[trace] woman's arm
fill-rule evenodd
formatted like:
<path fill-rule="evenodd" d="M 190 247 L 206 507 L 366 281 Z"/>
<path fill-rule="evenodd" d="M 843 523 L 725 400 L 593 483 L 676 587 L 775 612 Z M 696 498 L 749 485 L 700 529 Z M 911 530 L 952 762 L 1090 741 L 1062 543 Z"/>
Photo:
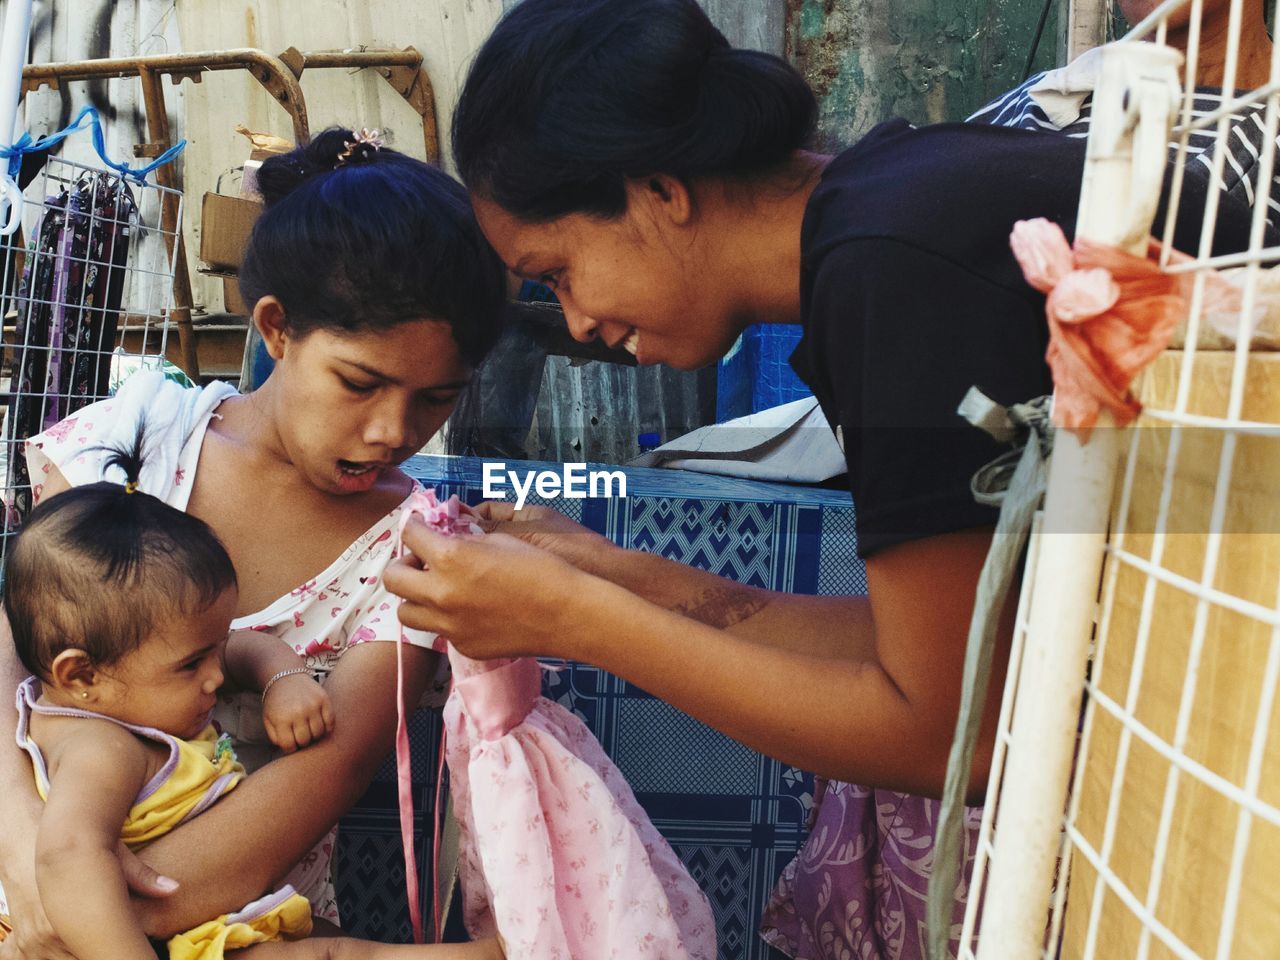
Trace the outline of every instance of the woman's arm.
<path fill-rule="evenodd" d="M 0 805 L 0 882 L 10 880 L 10 873 L 5 868 L 6 864 L 19 863 L 30 864 L 34 849 L 35 825 L 40 819 L 43 805 L 35 792 L 30 758 L 16 745 L 17 714 L 14 707 L 17 688 L 29 675 L 17 656 L 7 616 L 0 616 L 0 798 L 4 798 Z M 41 495 L 42 500 L 68 489 L 69 484 L 55 466 L 46 479 Z"/>
<path fill-rule="evenodd" d="M 239 908 L 275 885 L 324 835 L 363 793 L 377 768 L 393 745 L 396 716 L 396 644 L 367 642 L 347 651 L 325 685 L 336 715 L 341 718 L 330 735 L 306 749 L 275 760 L 251 776 L 208 811 L 147 847 L 141 855 L 146 863 L 181 882 L 177 894 L 163 901 L 134 899 L 145 929 L 153 936 L 169 936 L 223 912 Z M 428 681 L 433 654 L 417 647 L 404 647 L 406 703 L 417 704 Z"/>
<path fill-rule="evenodd" d="M 662 608 L 613 583 L 589 575 L 510 537 L 446 538 L 414 523 L 405 532 L 405 542 L 431 569 L 425 572 L 404 564 L 387 570 L 386 586 L 407 598 L 400 617 L 412 627 L 441 631 L 467 656 L 551 655 L 587 661 L 619 675 L 762 753 L 826 776 L 934 795 L 941 791 L 958 708 L 965 643 L 977 579 L 991 538 L 987 529 L 949 534 L 886 549 L 869 561 L 870 598 L 843 598 L 844 618 L 834 617 L 822 600 L 796 597 L 775 607 L 776 644 L 714 628 Z M 1000 690 L 992 689 L 972 783 L 985 784 Z M 1003 670 L 1012 623 L 1012 602 L 1006 611 L 996 675 Z"/>
<path fill-rule="evenodd" d="M 17 713 L 14 706 L 17 688 L 29 675 L 17 656 L 7 616 L 0 616 L 0 798 L 4 798 L 0 805 L 0 880 L 8 890 L 15 871 L 6 870 L 6 865 L 15 863 L 30 864 L 34 851 L 35 826 L 41 816 L 43 806 L 35 791 L 30 758 L 16 745 Z M 54 466 L 45 480 L 40 500 L 49 498 L 69 488 L 69 483 Z"/>
<path fill-rule="evenodd" d="M 655 604 L 741 638 L 810 654 L 871 659 L 875 654 L 869 643 L 858 645 L 872 636 L 870 625 L 859 622 L 870 614 L 864 598 L 841 596 L 805 596 L 775 592 L 746 585 L 656 555 L 622 548 L 546 506 L 530 506 L 517 511 L 513 504 L 489 500 L 473 510 L 489 532 L 503 532 L 546 550 L 584 571 L 618 585 Z M 834 622 L 843 622 L 851 628 L 842 635 L 825 628 Z"/>
<path fill-rule="evenodd" d="M 54 930 L 78 960 L 132 960 L 150 955 L 151 948 L 130 906 L 128 889 L 117 853 L 121 827 L 148 774 L 147 752 L 131 733 L 100 721 L 86 724 L 57 751 L 47 802 L 40 820 L 36 843 L 35 876 L 41 899 Z"/>
<path fill-rule="evenodd" d="M 0 616 L 0 878 L 11 913 L 25 921 L 15 929 L 12 939 L 21 941 L 22 956 L 51 960 L 70 956 L 53 942 L 56 937 L 40 906 L 40 899 L 35 886 L 36 837 L 43 805 L 35 789 L 31 758 L 16 745 L 17 714 L 14 706 L 16 689 L 29 676 L 16 655 L 6 616 Z"/>

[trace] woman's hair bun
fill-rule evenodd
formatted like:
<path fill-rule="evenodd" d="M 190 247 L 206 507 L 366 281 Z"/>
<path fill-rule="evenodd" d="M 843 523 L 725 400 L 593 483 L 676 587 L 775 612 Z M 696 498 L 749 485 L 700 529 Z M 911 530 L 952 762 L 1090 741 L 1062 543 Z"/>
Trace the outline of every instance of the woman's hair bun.
<path fill-rule="evenodd" d="M 811 90 L 796 70 L 782 59 L 761 51 L 716 45 L 711 48 L 701 74 L 695 115 L 687 127 L 688 139 L 671 153 L 673 167 L 682 163 L 690 175 L 713 173 L 730 175 L 766 169 L 807 144 L 816 123 L 817 105 Z"/>
<path fill-rule="evenodd" d="M 763 52 L 732 48 L 695 0 L 523 0 L 504 17 L 478 52 L 454 112 L 453 147 L 459 173 L 470 188 L 519 217 L 546 221 L 575 211 L 613 217 L 626 209 L 626 179 L 664 173 L 683 178 L 763 175 L 807 145 L 817 117 L 817 102 L 802 76 L 783 59 Z"/>
<path fill-rule="evenodd" d="M 350 129 L 334 127 L 317 134 L 310 142 L 287 153 L 270 157 L 263 162 L 258 174 L 258 187 L 268 208 L 290 194 L 306 181 L 316 176 L 332 171 L 342 163 L 356 163 L 371 159 L 377 152 L 373 145 L 363 141 Z"/>

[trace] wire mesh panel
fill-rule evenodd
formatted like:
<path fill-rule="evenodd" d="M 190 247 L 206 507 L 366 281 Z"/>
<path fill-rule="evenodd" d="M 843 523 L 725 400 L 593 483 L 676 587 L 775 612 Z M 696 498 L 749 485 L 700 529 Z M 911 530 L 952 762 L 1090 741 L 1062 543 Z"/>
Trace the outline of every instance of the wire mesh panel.
<path fill-rule="evenodd" d="M 0 466 L 5 512 L 0 551 L 2 564 L 10 537 L 29 510 L 43 478 L 28 476 L 23 448 L 26 439 L 66 420 L 88 404 L 111 395 L 124 378 L 144 367 L 168 369 L 181 378 L 180 371 L 166 364 L 177 235 L 180 230 L 182 195 L 176 191 L 119 177 L 114 173 L 50 156 L 24 193 L 21 231 L 0 239 L 3 268 L 0 301 L 3 305 L 3 420 Z M 175 214 L 170 225 L 163 214 L 166 203 Z"/>
<path fill-rule="evenodd" d="M 1222 190 L 1237 183 L 1253 209 L 1248 250 L 1210 257 L 1220 190 L 1207 190 L 1199 254 L 1184 262 L 1164 254 L 1165 271 L 1184 277 L 1190 317 L 1176 344 L 1146 372 L 1138 387 L 1145 413 L 1129 434 L 1113 509 L 1093 652 L 1084 682 L 1085 700 L 1052 903 L 1045 903 L 1045 958 L 1211 957 L 1280 958 L 1280 741 L 1280 323 L 1280 253 L 1274 228 L 1280 197 L 1272 197 L 1280 94 L 1280 58 L 1272 51 L 1269 79 L 1244 93 L 1233 90 L 1244 31 L 1262 29 L 1259 2 L 1232 0 L 1221 92 L 1187 87 L 1176 139 L 1175 193 L 1199 163 Z M 972 957 L 982 894 L 1000 825 L 1000 797 L 1014 787 L 1001 779 L 1028 625 L 1020 613 L 961 956 Z M 1162 4 L 1125 42 L 1152 34 L 1163 41 L 1169 20 L 1191 14 L 1185 76 L 1198 76 L 1200 2 Z M 1035 537 L 1023 591 L 1055 588 L 1035 581 Z M 1001 931 L 981 928 L 977 938 L 999 940 Z M 1171 238 L 1171 224 L 1156 223 L 1152 232 Z M 1206 95 L 1220 105 L 1205 109 Z"/>

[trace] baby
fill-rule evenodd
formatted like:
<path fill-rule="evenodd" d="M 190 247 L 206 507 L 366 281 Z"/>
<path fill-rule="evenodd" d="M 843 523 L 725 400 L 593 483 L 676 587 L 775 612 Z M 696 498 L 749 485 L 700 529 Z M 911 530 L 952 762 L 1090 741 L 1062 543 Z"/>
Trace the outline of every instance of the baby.
<path fill-rule="evenodd" d="M 213 804 L 245 776 L 227 740 L 210 723 L 217 690 L 226 682 L 262 693 L 264 725 L 273 742 L 287 753 L 307 746 L 334 728 L 329 699 L 289 646 L 253 632 L 227 636 L 237 607 L 236 575 L 225 549 L 204 522 L 137 490 L 142 434 L 132 453 L 115 453 L 110 464 L 124 473 L 125 485 L 103 482 L 74 487 L 35 508 L 11 548 L 5 572 L 4 601 L 18 654 L 33 676 L 18 689 L 19 743 L 30 753 L 44 807 L 37 835 L 36 879 L 49 920 L 71 953 L 83 960 L 149 957 L 153 949 L 135 918 L 116 850 L 121 840 L 133 849 L 142 846 Z M 261 958 L 404 958 L 421 955 L 442 960 L 487 960 L 504 956 L 496 940 L 449 946 L 390 946 L 342 938 L 305 939 L 312 929 L 308 900 L 286 887 L 230 915 L 220 917 L 169 940 L 173 960 L 221 957 L 227 948 L 246 948 Z"/>

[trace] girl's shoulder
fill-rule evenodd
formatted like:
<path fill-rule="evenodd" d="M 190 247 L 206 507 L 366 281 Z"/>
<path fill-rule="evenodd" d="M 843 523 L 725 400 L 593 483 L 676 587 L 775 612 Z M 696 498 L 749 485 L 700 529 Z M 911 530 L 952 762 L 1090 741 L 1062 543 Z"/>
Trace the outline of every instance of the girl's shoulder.
<path fill-rule="evenodd" d="M 145 429 L 145 460 L 141 478 L 141 488 L 164 498 L 164 488 L 168 485 L 171 463 L 177 459 L 190 436 L 204 424 L 216 406 L 237 392 L 226 383 L 216 382 L 204 387 L 187 387 L 169 380 L 157 371 L 143 371 L 128 379 L 113 396 L 84 407 L 26 441 L 25 450 L 31 476 L 36 486 L 55 466 L 72 486 L 106 479 L 103 466 L 113 449 L 131 449 L 139 429 Z"/>

